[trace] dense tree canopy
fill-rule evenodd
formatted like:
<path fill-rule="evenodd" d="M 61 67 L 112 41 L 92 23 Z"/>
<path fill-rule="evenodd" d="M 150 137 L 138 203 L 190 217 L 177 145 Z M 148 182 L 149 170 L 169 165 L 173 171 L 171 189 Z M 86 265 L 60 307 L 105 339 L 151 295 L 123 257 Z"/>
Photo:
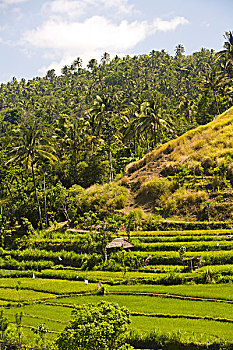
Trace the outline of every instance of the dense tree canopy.
<path fill-rule="evenodd" d="M 95 59 L 90 60 L 87 69 L 82 68 L 82 61 L 79 57 L 70 65 L 63 67 L 61 76 L 57 76 L 52 68 L 44 77 L 18 81 L 14 77 L 10 83 L 0 85 L 0 206 L 5 222 L 4 227 L 22 223 L 22 218 L 27 218 L 33 225 L 42 227 L 49 220 L 59 220 L 68 219 L 66 198 L 68 189 L 75 185 L 86 188 L 94 184 L 101 184 L 121 177 L 127 164 L 142 157 L 156 146 L 182 134 L 193 127 L 209 122 L 218 114 L 232 106 L 233 97 L 232 82 L 232 32 L 226 32 L 224 50 L 217 54 L 212 50 L 203 49 L 190 55 L 185 56 L 185 49 L 181 43 L 176 46 L 174 56 L 169 55 L 165 50 L 158 51 L 152 50 L 149 55 L 118 57 L 111 59 L 107 51 L 103 55 L 99 65 Z"/>
<path fill-rule="evenodd" d="M 116 304 L 102 301 L 95 305 L 87 304 L 76 306 L 72 313 L 73 317 L 72 320 L 59 337 L 57 341 L 58 348 L 61 350 L 77 349 L 82 350 L 99 350 L 130 349 L 134 349 L 131 347 L 122 346 L 122 339 L 129 323 L 130 323 L 128 310 L 124 307 L 120 307 Z"/>

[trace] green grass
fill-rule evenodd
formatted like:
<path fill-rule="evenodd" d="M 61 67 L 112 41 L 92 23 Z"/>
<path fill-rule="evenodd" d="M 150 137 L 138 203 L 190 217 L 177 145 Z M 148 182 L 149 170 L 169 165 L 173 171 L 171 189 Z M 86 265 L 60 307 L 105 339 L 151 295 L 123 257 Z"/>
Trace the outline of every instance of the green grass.
<path fill-rule="evenodd" d="M 18 308 L 4 309 L 4 315 L 14 326 L 15 322 L 15 314 L 19 312 L 23 312 L 22 323 L 22 340 L 23 344 L 31 345 L 35 346 L 35 335 L 31 329 L 36 327 L 40 324 L 45 324 L 50 332 L 46 334 L 46 339 L 51 341 L 56 339 L 58 335 L 65 327 L 68 322 L 71 318 L 71 309 L 67 308 L 59 307 L 53 307 L 49 306 L 42 304 L 44 305 L 29 305 Z"/>
<path fill-rule="evenodd" d="M 22 324 L 29 327 L 35 327 L 39 324 L 42 323 L 46 324 L 50 331 L 59 331 L 63 330 L 66 325 L 71 318 L 71 309 L 57 306 L 56 307 L 43 304 L 38 304 L 34 305 L 27 305 L 20 308 L 20 309 L 16 308 L 7 310 L 6 308 L 4 311 L 4 315 L 8 318 L 10 322 L 15 322 L 15 314 L 20 311 L 23 313 Z"/>
<path fill-rule="evenodd" d="M 198 272 L 204 272 L 208 270 L 215 274 L 215 273 L 225 275 L 233 275 L 233 265 L 231 264 L 225 264 L 223 265 L 216 265 L 204 266 L 198 269 Z"/>
<path fill-rule="evenodd" d="M 10 302 L 6 300 L 1 300 L 0 298 L 0 308 L 3 307 L 9 307 L 10 304 L 10 306 L 17 305 L 17 302 Z"/>
<path fill-rule="evenodd" d="M 15 324 L 15 314 L 22 311 L 23 315 L 22 320 L 22 338 L 23 344 L 34 344 L 35 336 L 31 329 L 31 328 L 36 327 L 40 324 L 44 324 L 47 326 L 50 333 L 46 334 L 46 339 L 51 340 L 55 340 L 60 332 L 64 329 L 68 322 L 71 318 L 71 308 L 66 308 L 58 306 L 51 306 L 43 304 L 36 304 L 30 305 L 23 306 L 19 308 L 12 308 L 8 309 L 4 308 L 4 316 L 13 324 Z"/>
<path fill-rule="evenodd" d="M 88 303 L 95 303 L 104 300 L 117 303 L 122 306 L 126 306 L 132 313 L 143 313 L 148 316 L 131 316 L 132 323 L 130 328 L 146 331 L 157 329 L 163 332 L 174 331 L 182 331 L 182 340 L 187 341 L 202 341 L 204 342 L 225 339 L 223 340 L 233 340 L 233 324 L 200 319 L 206 317 L 233 319 L 233 304 L 203 301 L 182 300 L 156 297 L 127 295 L 122 296 L 116 295 L 97 296 L 97 295 L 82 296 L 73 296 L 55 299 L 50 299 L 47 303 L 37 304 L 25 305 L 20 308 L 4 308 L 4 314 L 13 324 L 15 321 L 15 312 L 23 311 L 23 336 L 24 342 L 28 344 L 33 341 L 34 336 L 32 332 L 28 327 L 35 327 L 41 323 L 46 324 L 50 331 L 61 332 L 71 318 L 71 313 L 73 305 Z M 168 286 L 134 285 L 107 286 L 108 291 L 119 291 L 167 293 L 208 298 L 219 298 L 229 300 L 233 300 L 233 292 L 232 284 L 225 284 L 217 285 L 188 285 Z M 83 282 L 79 282 L 48 280 L 40 280 L 20 279 L 22 287 L 40 288 L 49 291 L 59 289 L 59 295 L 62 287 L 64 292 L 73 291 L 76 286 L 80 289 L 93 286 L 91 285 L 85 286 Z M 48 293 L 31 291 L 22 289 L 20 292 L 24 298 L 30 297 L 32 301 L 39 297 L 43 299 L 43 295 L 51 295 Z M 1 288 L 0 292 L 8 294 L 10 300 L 14 299 L 18 292 L 13 289 Z M 200 317 L 198 320 L 179 318 L 174 319 L 169 317 L 169 315 L 194 315 Z M 0 280 L 12 288 L 18 281 L 9 279 Z M 57 333 L 51 333 L 47 338 L 51 340 L 57 338 Z M 151 317 L 152 314 L 163 314 L 165 317 Z"/>
<path fill-rule="evenodd" d="M 1 278 L 0 295 L 1 300 L 2 287 L 8 287 L 15 288 L 20 282 L 20 288 L 23 289 L 45 292 L 60 295 L 58 294 L 80 293 L 89 292 L 93 292 L 97 290 L 96 284 L 91 284 L 85 285 L 83 281 L 70 281 L 55 279 L 44 279 L 38 278 L 34 279 L 24 278 L 15 279 L 5 278 Z"/>
<path fill-rule="evenodd" d="M 195 241 L 187 242 L 168 242 L 150 243 L 152 242 L 146 243 L 136 243 L 134 249 L 138 251 L 148 251 L 146 252 L 155 251 L 178 251 L 181 247 L 185 247 L 187 251 L 203 251 L 207 249 L 212 251 L 221 250 L 232 250 L 233 248 L 233 243 L 231 240 L 230 242 L 225 240 L 213 241 L 206 241 L 202 240 L 204 241 L 200 241 L 196 242 Z"/>
<path fill-rule="evenodd" d="M 202 343 L 211 342 L 222 340 L 233 341 L 233 328 L 231 323 L 224 323 L 212 321 L 201 320 L 181 319 L 176 319 L 160 318 L 152 317 L 134 316 L 130 318 L 132 320 L 131 327 L 142 331 L 147 332 L 150 330 L 156 329 L 165 333 L 171 332 L 181 332 L 181 340 L 185 341 L 204 342 Z"/>
<path fill-rule="evenodd" d="M 17 302 L 24 302 L 40 300 L 55 298 L 55 295 L 50 293 L 38 292 L 30 290 L 21 290 L 17 291 L 16 289 L 8 288 L 1 288 L 0 291 L 0 300 L 10 301 Z"/>
<path fill-rule="evenodd" d="M 59 278 L 64 277 L 64 280 L 69 273 L 74 279 L 77 274 L 78 274 L 79 278 L 84 279 L 86 278 L 90 281 L 98 283 L 99 280 L 106 283 L 115 283 L 122 282 L 126 279 L 131 280 L 131 279 L 144 278 L 158 278 L 158 277 L 155 273 L 141 272 L 136 271 L 134 272 L 127 272 L 125 276 L 123 272 L 101 271 L 81 271 L 75 272 L 71 270 L 46 270 L 40 275 L 52 274 L 50 275 L 55 277 L 54 278 L 58 277 Z M 166 276 L 165 272 L 163 276 Z M 96 287 L 97 289 L 97 285 L 96 283 Z"/>
<path fill-rule="evenodd" d="M 215 236 L 228 235 L 233 235 L 233 230 L 231 229 L 219 229 L 217 230 L 183 230 L 161 231 L 132 231 L 130 232 L 130 236 L 135 237 L 142 237 L 146 236 L 150 237 L 155 236 L 160 236 L 164 237 L 168 236 L 204 236 L 211 235 L 209 236 L 217 235 Z M 127 236 L 127 233 L 124 231 L 120 232 L 119 231 L 119 236 L 124 235 L 122 236 Z"/>
<path fill-rule="evenodd" d="M 144 270 L 124 273 L 107 271 L 85 271 L 75 268 L 68 267 L 61 269 L 56 268 L 44 269 L 40 272 L 35 272 L 36 278 L 32 280 L 32 271 L 8 271 L 8 276 L 14 273 L 14 277 L 21 273 L 28 274 L 29 278 L 0 278 L 0 306 L 4 311 L 5 316 L 13 323 L 15 322 L 15 312 L 23 311 L 23 327 L 25 343 L 31 343 L 34 336 L 29 327 L 35 327 L 41 323 L 46 324 L 50 331 L 61 332 L 71 317 L 71 311 L 75 304 L 94 303 L 104 300 L 117 303 L 128 308 L 132 314 L 132 328 L 147 332 L 156 328 L 162 332 L 181 331 L 182 335 L 181 339 L 185 341 L 213 342 L 215 340 L 228 340 L 233 341 L 233 323 L 202 319 L 206 316 L 210 318 L 233 320 L 233 305 L 225 301 L 233 301 L 233 284 L 204 284 L 191 285 L 186 284 L 174 285 L 157 285 L 156 283 L 184 283 L 192 280 L 203 281 L 202 277 L 208 268 L 214 273 L 217 282 L 217 275 L 227 275 L 226 279 L 233 274 L 233 248 L 231 251 L 232 242 L 228 241 L 233 234 L 233 230 L 205 230 L 189 231 L 179 231 L 131 232 L 133 241 L 146 251 L 136 251 L 132 253 L 145 259 L 150 255 L 152 256 L 150 263 Z M 116 292 L 171 294 L 178 296 L 196 297 L 206 299 L 220 299 L 226 302 L 216 302 L 170 298 L 154 297 L 139 295 L 115 295 L 111 294 L 103 296 L 94 295 L 97 290 L 97 284 L 100 279 L 105 285 L 108 292 Z M 190 250 L 195 249 L 200 251 L 187 251 L 185 257 L 201 255 L 206 265 L 194 272 L 188 273 L 184 271 L 178 251 L 183 244 Z M 29 260 L 48 259 L 56 261 L 60 253 L 47 252 L 43 258 L 43 251 L 38 249 L 29 249 L 23 253 L 21 259 L 25 255 Z M 67 262 L 80 259 L 80 255 L 64 251 L 62 256 Z M 47 335 L 49 339 L 57 338 L 57 333 Z M 92 295 L 75 296 L 80 293 L 94 293 Z M 19 302 L 31 303 L 17 308 Z M 89 285 L 84 284 L 84 279 L 89 279 Z M 216 249 L 212 251 L 206 251 L 206 247 Z M 19 292 L 15 289 L 17 285 L 21 286 Z M 136 316 L 135 313 L 144 314 L 144 316 Z M 173 318 L 179 315 L 187 318 Z M 193 316 L 200 319 L 188 319 Z M 152 272 L 156 266 L 157 273 Z M 15 257 L 17 260 L 17 254 L 15 250 Z"/>
<path fill-rule="evenodd" d="M 229 234 L 223 235 L 213 235 L 209 234 L 203 235 L 196 235 L 196 231 L 192 231 L 194 235 L 181 235 L 183 234 L 172 236 L 173 235 L 167 236 L 161 236 L 157 235 L 147 236 L 133 237 L 131 240 L 133 244 L 142 243 L 149 243 L 170 242 L 195 242 L 206 241 L 204 242 L 221 241 L 223 240 L 228 241 L 232 241 L 232 235 L 227 235 Z"/>
<path fill-rule="evenodd" d="M 152 161 L 156 162 L 157 159 L 162 157 L 169 150 L 169 159 L 167 159 L 166 164 L 169 160 L 173 162 L 174 166 L 181 163 L 185 165 L 191 166 L 194 164 L 201 163 L 205 158 L 209 157 L 213 159 L 221 158 L 222 159 L 226 158 L 230 155 L 232 155 L 232 143 L 233 129 L 232 125 L 233 121 L 233 107 L 232 107 L 209 123 L 198 127 L 189 131 L 175 139 L 168 142 L 158 147 L 153 151 L 147 154 L 140 160 L 127 165 L 126 172 L 130 174 L 146 165 L 148 163 Z M 202 147 L 198 147 L 196 146 L 201 143 Z"/>
<path fill-rule="evenodd" d="M 161 318 L 146 316 L 131 316 L 131 328 L 147 332 L 150 330 L 157 329 L 166 333 L 170 330 L 173 332 L 181 331 L 182 335 L 181 339 L 187 341 L 186 340 L 203 342 L 223 339 L 231 341 L 233 338 L 233 329 L 232 324 L 205 320 L 200 319 L 198 320 L 184 319 Z M 42 305 L 32 305 L 19 308 L 23 313 L 22 325 L 28 327 L 36 327 L 38 324 L 43 323 L 52 331 L 58 332 L 62 331 L 71 317 L 71 309 L 57 305 L 56 306 Z M 32 332 L 27 328 L 23 327 L 23 339 L 26 343 L 31 342 L 34 336 Z M 11 309 L 9 310 L 5 310 L 4 315 L 13 323 L 15 318 L 15 313 L 19 311 L 18 309 Z M 98 302 L 101 298 L 91 297 L 80 297 L 76 303 L 76 304 L 85 302 Z M 55 339 L 58 335 L 55 333 L 48 336 L 49 339 Z M 136 303 L 129 302 L 131 306 L 138 307 L 140 300 Z M 121 302 L 117 300 L 121 306 L 129 301 L 128 300 Z M 163 311 L 161 303 L 158 303 L 158 307 Z M 106 298 L 110 301 L 117 301 L 112 299 Z M 69 298 L 70 300 L 74 299 L 76 302 L 75 298 Z"/>
<path fill-rule="evenodd" d="M 233 304 L 203 301 L 182 300 L 166 298 L 145 296 L 126 295 L 122 296 L 118 295 L 107 295 L 103 297 L 90 296 L 72 297 L 57 299 L 52 303 L 59 304 L 70 305 L 88 303 L 96 303 L 101 300 L 104 300 L 117 303 L 122 306 L 126 306 L 131 312 L 136 312 L 148 314 L 161 314 L 180 315 L 178 314 L 187 315 L 193 315 L 202 317 L 205 316 L 230 319 L 233 321 Z"/>
<path fill-rule="evenodd" d="M 227 284 L 204 284 L 192 285 L 174 285 L 170 286 L 154 285 L 121 285 L 109 286 L 108 289 L 111 292 L 125 292 L 152 293 L 171 294 L 184 296 L 206 298 L 212 299 L 233 300 L 233 284 L 229 283 Z"/>
<path fill-rule="evenodd" d="M 233 328 L 232 324 L 199 319 L 200 320 L 162 318 L 152 317 L 148 316 L 152 314 L 178 315 L 177 314 L 215 317 L 228 318 L 233 314 L 233 305 L 221 303 L 216 303 L 203 301 L 186 301 L 174 299 L 168 299 L 155 297 L 139 296 L 128 296 L 109 295 L 105 296 L 89 296 L 73 297 L 58 299 L 52 301 L 53 305 L 40 304 L 34 305 L 27 305 L 20 308 L 23 313 L 23 325 L 34 327 L 41 323 L 45 323 L 51 331 L 62 331 L 66 324 L 71 319 L 71 312 L 72 308 L 64 307 L 67 304 L 71 305 L 87 303 L 96 303 L 102 300 L 116 302 L 120 305 L 125 306 L 132 312 L 136 312 L 148 314 L 147 317 L 141 316 L 135 316 L 131 317 L 132 321 L 132 327 L 146 331 L 157 328 L 163 331 L 171 330 L 175 331 L 180 329 L 185 331 L 188 335 L 192 335 L 192 332 L 197 333 L 196 336 L 203 333 L 207 335 L 206 337 L 213 336 L 230 340 L 233 336 Z M 3 311 L 5 315 L 12 322 L 14 322 L 15 313 L 20 311 L 16 308 Z M 203 326 L 199 328 L 199 321 Z M 190 329 L 191 324 L 195 327 L 191 327 L 192 331 Z"/>

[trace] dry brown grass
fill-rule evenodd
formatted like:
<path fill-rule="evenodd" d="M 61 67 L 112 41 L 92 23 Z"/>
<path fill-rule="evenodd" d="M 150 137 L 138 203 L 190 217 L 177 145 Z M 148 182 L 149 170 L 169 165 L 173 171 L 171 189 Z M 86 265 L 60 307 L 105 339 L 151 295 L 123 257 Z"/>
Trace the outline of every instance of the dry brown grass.
<path fill-rule="evenodd" d="M 151 161 L 155 161 L 161 158 L 165 155 L 169 155 L 168 160 L 173 163 L 173 168 L 176 163 L 187 165 L 189 167 L 197 166 L 198 163 L 202 164 L 203 160 L 210 158 L 219 163 L 219 159 L 223 160 L 230 156 L 233 158 L 233 107 L 216 118 L 208 124 L 189 131 L 177 138 L 157 148 L 140 160 L 129 164 L 126 168 L 126 173 L 130 174 L 143 167 Z"/>

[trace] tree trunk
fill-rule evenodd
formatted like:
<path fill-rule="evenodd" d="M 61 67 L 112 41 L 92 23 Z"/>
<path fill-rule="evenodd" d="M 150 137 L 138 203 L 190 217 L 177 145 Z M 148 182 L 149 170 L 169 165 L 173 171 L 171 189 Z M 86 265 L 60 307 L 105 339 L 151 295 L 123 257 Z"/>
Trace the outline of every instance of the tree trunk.
<path fill-rule="evenodd" d="M 110 150 L 109 154 L 109 158 L 110 170 L 110 182 L 114 181 L 113 180 L 113 172 L 112 157 L 112 153 Z"/>
<path fill-rule="evenodd" d="M 161 143 L 161 135 L 159 125 L 159 123 L 157 123 L 157 134 L 159 138 L 159 142 Z"/>
<path fill-rule="evenodd" d="M 6 181 L 6 186 L 9 192 L 11 198 L 13 201 L 13 196 L 10 188 L 7 182 Z"/>
<path fill-rule="evenodd" d="M 154 149 L 156 147 L 157 141 L 157 137 L 156 126 L 154 122 L 153 129 L 154 143 Z"/>
<path fill-rule="evenodd" d="M 214 91 L 214 95 L 217 109 L 218 115 L 220 115 L 220 112 L 218 103 L 215 89 Z"/>
<path fill-rule="evenodd" d="M 147 150 L 149 154 L 150 151 L 149 142 L 147 134 L 147 132 L 145 132 L 146 140 L 147 146 Z"/>
<path fill-rule="evenodd" d="M 37 202 L 38 208 L 39 217 L 40 227 L 41 231 L 43 228 L 42 217 L 41 213 L 41 209 L 38 197 L 36 185 L 35 178 L 33 163 L 33 161 L 32 159 L 31 165 L 32 171 L 33 181 L 35 194 Z"/>
<path fill-rule="evenodd" d="M 45 172 L 44 175 L 44 202 L 45 214 L 46 224 L 46 228 L 48 228 L 48 224 L 47 209 L 47 204 L 46 189 L 46 185 L 45 176 Z"/>

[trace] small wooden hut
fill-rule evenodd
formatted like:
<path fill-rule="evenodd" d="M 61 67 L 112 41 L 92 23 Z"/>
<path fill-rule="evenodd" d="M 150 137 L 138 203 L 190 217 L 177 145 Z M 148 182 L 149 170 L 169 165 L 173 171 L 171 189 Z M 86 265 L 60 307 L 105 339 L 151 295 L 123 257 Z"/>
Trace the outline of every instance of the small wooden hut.
<path fill-rule="evenodd" d="M 112 252 L 116 252 L 120 250 L 120 249 L 124 249 L 126 251 L 131 251 L 134 247 L 134 245 L 132 243 L 121 237 L 120 238 L 116 238 L 106 246 L 106 251 L 108 255 L 112 253 Z"/>
<path fill-rule="evenodd" d="M 187 258 L 182 260 L 184 266 L 186 266 L 188 270 L 194 270 L 202 266 L 201 261 L 201 256 L 194 256 L 196 257 Z"/>

